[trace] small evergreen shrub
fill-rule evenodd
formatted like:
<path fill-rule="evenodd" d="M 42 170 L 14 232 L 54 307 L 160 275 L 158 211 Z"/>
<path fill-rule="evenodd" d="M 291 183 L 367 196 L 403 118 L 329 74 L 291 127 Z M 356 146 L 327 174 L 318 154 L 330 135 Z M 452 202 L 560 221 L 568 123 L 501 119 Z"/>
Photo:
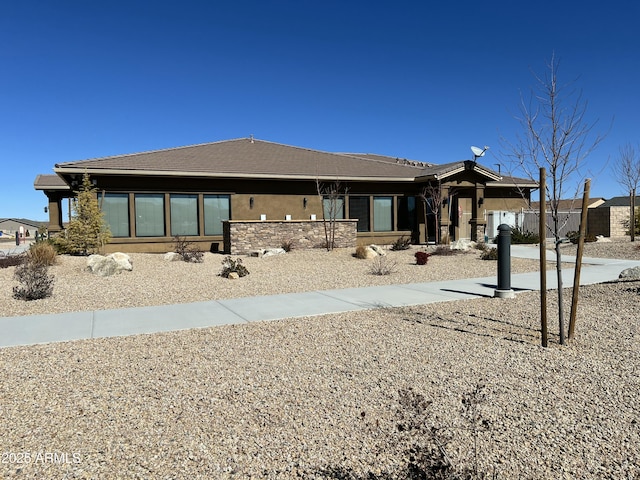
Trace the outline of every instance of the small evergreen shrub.
<path fill-rule="evenodd" d="M 5 255 L 0 252 L 0 268 L 6 268 L 14 266 L 18 266 L 24 263 L 26 259 L 26 254 L 13 254 Z"/>
<path fill-rule="evenodd" d="M 396 251 L 400 251 L 409 249 L 411 245 L 411 241 L 410 239 L 403 236 L 394 241 L 390 248 L 391 250 Z"/>
<path fill-rule="evenodd" d="M 42 264 L 47 266 L 51 266 L 55 264 L 57 260 L 57 253 L 55 248 L 51 242 L 45 241 L 40 241 L 31 245 L 26 255 L 27 255 L 29 261 L 38 264 Z"/>
<path fill-rule="evenodd" d="M 418 265 L 423 265 L 427 264 L 428 259 L 432 254 L 423 251 L 419 251 L 415 253 L 416 263 Z"/>
<path fill-rule="evenodd" d="M 41 299 L 48 297 L 52 294 L 53 288 L 54 276 L 48 274 L 48 265 L 27 260 L 17 267 L 14 275 L 16 279 L 21 285 L 13 288 L 13 296 L 18 299 L 26 300 L 27 301 Z"/>
<path fill-rule="evenodd" d="M 239 277 L 243 277 L 249 274 L 248 270 L 243 264 L 240 258 L 234 260 L 230 256 L 226 256 L 222 262 L 223 269 L 219 275 L 225 278 L 229 278 L 230 273 L 237 273 Z"/>
<path fill-rule="evenodd" d="M 517 227 L 512 229 L 511 234 L 511 244 L 535 244 L 540 243 L 540 239 L 538 234 L 528 231 L 524 231 Z"/>

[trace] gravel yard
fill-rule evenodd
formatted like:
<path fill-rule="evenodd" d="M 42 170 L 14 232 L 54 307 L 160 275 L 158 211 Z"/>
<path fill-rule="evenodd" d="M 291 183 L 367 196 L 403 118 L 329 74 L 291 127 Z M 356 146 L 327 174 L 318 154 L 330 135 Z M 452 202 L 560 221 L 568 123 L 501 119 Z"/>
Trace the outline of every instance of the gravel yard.
<path fill-rule="evenodd" d="M 555 307 L 549 307 L 550 348 L 539 347 L 539 293 L 521 293 L 513 300 L 481 299 L 166 333 L 0 349 L 1 477 L 6 478 L 186 478 L 406 478 L 407 463 L 433 448 L 437 460 L 440 451 L 429 432 L 433 426 L 457 472 L 475 469 L 502 479 L 640 478 L 640 402 L 639 281 L 582 287 L 576 340 L 567 346 L 558 346 Z M 392 252 L 399 270 L 388 278 L 367 274 L 370 263 L 353 259 L 348 252 L 294 252 L 285 256 L 244 260 L 252 274 L 236 281 L 218 278 L 221 257 L 207 254 L 204 264 L 163 263 L 160 256 L 134 255 L 134 271 L 99 279 L 83 271 L 83 259 L 66 257 L 52 271 L 57 277 L 53 298 L 42 301 L 45 311 L 109 308 L 385 283 L 399 283 L 494 275 L 496 262 L 480 261 L 476 252 L 453 257 L 432 257 L 425 267 L 414 266 L 411 252 Z M 585 256 L 640 258 L 631 243 L 587 244 Z M 4 316 L 36 313 L 10 302 L 11 269 L 0 270 L 0 302 Z M 475 431 L 470 430 L 469 410 L 462 412 L 462 399 L 480 386 Z M 514 261 L 513 272 L 536 270 L 536 261 Z M 406 399 L 420 400 L 419 394 L 431 404 L 415 411 Z M 406 427 L 419 420 L 424 432 Z M 472 449 L 477 439 L 477 461 Z"/>

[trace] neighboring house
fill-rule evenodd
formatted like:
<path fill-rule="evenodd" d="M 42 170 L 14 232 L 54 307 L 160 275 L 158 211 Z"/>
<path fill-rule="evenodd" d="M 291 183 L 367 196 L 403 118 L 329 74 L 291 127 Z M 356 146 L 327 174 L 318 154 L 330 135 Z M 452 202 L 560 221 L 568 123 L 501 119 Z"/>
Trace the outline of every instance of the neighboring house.
<path fill-rule="evenodd" d="M 29 230 L 30 235 L 34 236 L 40 226 L 46 224 L 46 222 L 39 222 L 31 220 L 26 219 L 14 218 L 0 218 L 0 231 L 4 235 L 8 235 L 15 236 L 15 233 L 20 231 L 20 227 L 23 227 L 25 233 Z"/>
<path fill-rule="evenodd" d="M 628 235 L 628 228 L 630 213 L 630 196 L 622 196 L 620 197 L 615 197 L 605 201 L 596 208 L 589 211 L 588 222 L 588 232 L 595 235 L 602 235 L 608 237 L 620 237 Z M 636 196 L 634 203 L 635 209 L 640 205 L 640 200 Z"/>
<path fill-rule="evenodd" d="M 278 246 L 284 240 L 293 240 L 297 246 L 318 246 L 317 238 L 310 240 L 310 230 L 322 229 L 323 213 L 328 210 L 332 199 L 318 195 L 318 183 L 325 186 L 339 182 L 339 196 L 333 199 L 341 235 L 351 236 L 351 244 L 390 243 L 402 236 L 410 237 L 414 243 L 424 243 L 435 238 L 435 228 L 452 240 L 463 238 L 484 240 L 487 211 L 518 211 L 525 206 L 537 184 L 528 180 L 506 177 L 473 161 L 462 161 L 440 165 L 369 154 L 331 153 L 247 138 L 198 145 L 57 164 L 54 168 L 55 175 L 38 175 L 34 186 L 49 198 L 49 232 L 62 231 L 62 201 L 72 195 L 86 172 L 97 188 L 99 201 L 113 236 L 108 250 L 162 252 L 170 249 L 175 235 L 185 236 L 205 249 L 214 249 L 222 243 L 225 250 L 235 253 L 248 249 Z M 435 222 L 430 206 L 420 199 L 426 185 L 439 185 L 442 200 L 439 226 Z"/>

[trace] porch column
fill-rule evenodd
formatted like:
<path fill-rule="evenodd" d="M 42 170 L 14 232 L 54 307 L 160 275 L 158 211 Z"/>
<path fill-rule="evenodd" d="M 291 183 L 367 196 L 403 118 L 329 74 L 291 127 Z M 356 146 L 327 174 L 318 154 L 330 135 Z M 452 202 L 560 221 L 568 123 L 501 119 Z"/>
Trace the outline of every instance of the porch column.
<path fill-rule="evenodd" d="M 480 243 L 485 241 L 486 220 L 484 217 L 484 201 L 485 186 L 482 184 L 476 184 L 473 197 L 472 216 L 470 221 L 471 227 L 471 240 Z"/>
<path fill-rule="evenodd" d="M 63 231 L 62 205 L 61 204 L 63 197 L 57 192 L 45 192 L 48 199 L 48 206 L 49 218 L 48 231 L 51 233 L 57 233 Z"/>
<path fill-rule="evenodd" d="M 449 193 L 449 186 L 442 184 L 440 192 L 441 197 L 440 214 L 440 243 L 443 243 L 446 239 L 447 243 L 451 240 L 449 237 L 450 233 L 449 229 L 450 225 L 450 217 L 449 213 L 451 206 L 449 203 L 450 202 Z"/>

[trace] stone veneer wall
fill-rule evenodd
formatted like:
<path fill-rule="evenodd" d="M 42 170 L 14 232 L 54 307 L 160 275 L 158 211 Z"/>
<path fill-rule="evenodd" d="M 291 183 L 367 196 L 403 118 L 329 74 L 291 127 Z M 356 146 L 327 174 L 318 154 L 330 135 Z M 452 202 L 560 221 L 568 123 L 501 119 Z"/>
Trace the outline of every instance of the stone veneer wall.
<path fill-rule="evenodd" d="M 280 247 L 284 241 L 290 241 L 294 249 L 304 249 L 324 247 L 325 243 L 325 232 L 323 220 L 253 221 L 230 220 L 223 223 L 224 252 L 232 254 L 245 254 L 253 250 Z M 336 220 L 335 243 L 336 248 L 355 248 L 357 236 L 357 220 Z"/>
<path fill-rule="evenodd" d="M 623 224 L 629 220 L 629 207 L 599 207 L 589 210 L 588 217 L 588 232 L 597 235 L 601 235 L 609 237 L 621 237 L 626 235 L 627 230 Z"/>

